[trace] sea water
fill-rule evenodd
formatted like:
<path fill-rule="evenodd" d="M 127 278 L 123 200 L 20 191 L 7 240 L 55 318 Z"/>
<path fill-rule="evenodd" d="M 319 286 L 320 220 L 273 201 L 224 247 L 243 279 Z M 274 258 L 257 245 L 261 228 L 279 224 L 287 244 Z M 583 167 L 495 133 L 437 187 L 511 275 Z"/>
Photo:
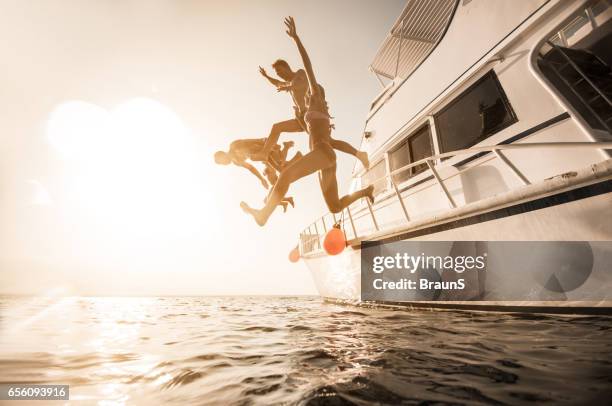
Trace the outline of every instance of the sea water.
<path fill-rule="evenodd" d="M 0 299 L 0 383 L 70 384 L 70 404 L 123 405 L 264 405 L 287 404 L 322 405 L 428 404 L 520 404 L 531 400 L 553 404 L 593 404 L 612 400 L 612 317 L 596 316 L 560 316 L 474 312 L 365 308 L 328 304 L 316 297 L 183 297 L 115 298 L 77 297 L 60 298 L 4 297 Z"/>

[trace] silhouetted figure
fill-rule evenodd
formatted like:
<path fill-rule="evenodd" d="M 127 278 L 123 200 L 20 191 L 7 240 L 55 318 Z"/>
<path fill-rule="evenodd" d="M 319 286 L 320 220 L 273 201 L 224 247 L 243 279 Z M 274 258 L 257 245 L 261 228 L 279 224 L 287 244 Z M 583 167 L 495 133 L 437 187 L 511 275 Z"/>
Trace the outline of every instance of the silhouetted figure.
<path fill-rule="evenodd" d="M 321 88 L 317 83 L 309 57 L 297 34 L 294 19 L 290 17 L 285 20 L 287 28 L 287 34 L 295 41 L 303 61 L 308 82 L 308 91 L 306 95 L 304 121 L 308 130 L 311 151 L 307 154 L 294 160 L 282 170 L 265 206 L 260 211 L 249 207 L 245 202 L 241 202 L 241 206 L 245 212 L 252 215 L 260 226 L 264 225 L 275 208 L 283 198 L 288 190 L 290 184 L 301 178 L 321 170 L 320 183 L 323 195 L 330 211 L 337 213 L 353 202 L 363 197 L 367 197 L 372 203 L 374 199 L 372 185 L 346 196 L 339 198 L 336 174 L 336 155 L 332 146 L 330 117 L 328 111 L 328 106 Z M 267 156 L 277 141 L 280 133 L 275 133 L 266 139 L 265 145 L 261 152 L 262 156 Z"/>
<path fill-rule="evenodd" d="M 309 88 L 308 81 L 305 71 L 302 68 L 294 72 L 285 60 L 279 59 L 272 64 L 272 66 L 278 76 L 284 80 L 279 80 L 268 75 L 264 68 L 259 67 L 260 72 L 270 83 L 276 87 L 278 92 L 285 91 L 290 93 L 294 103 L 293 110 L 294 108 L 295 118 L 281 122 L 275 123 L 272 127 L 269 136 L 278 139 L 281 133 L 307 132 L 307 126 L 303 119 L 306 112 L 305 98 Z M 330 137 L 330 145 L 335 149 L 354 156 L 361 161 L 362 165 L 367 169 L 369 165 L 367 152 L 359 151 L 347 142 L 335 139 Z M 324 94 L 324 90 L 322 86 L 318 85 L 322 93 Z"/>
<path fill-rule="evenodd" d="M 280 170 L 289 163 L 286 159 L 289 149 L 295 144 L 291 141 L 285 142 L 282 149 L 276 144 L 271 152 L 265 160 L 254 159 L 253 154 L 263 148 L 265 144 L 265 139 L 241 139 L 231 143 L 228 151 L 217 151 L 214 155 L 215 163 L 222 165 L 226 165 L 233 164 L 248 170 L 259 179 L 263 187 L 267 189 L 276 182 Z M 259 161 L 264 163 L 265 167 L 264 171 L 266 178 L 250 163 L 246 160 Z M 294 207 L 294 200 L 290 197 L 286 197 L 279 202 L 285 212 L 287 208 L 287 203 Z M 293 159 L 303 156 L 299 151 Z M 264 202 L 268 201 L 266 196 Z M 270 183 L 265 180 L 267 178 Z"/>

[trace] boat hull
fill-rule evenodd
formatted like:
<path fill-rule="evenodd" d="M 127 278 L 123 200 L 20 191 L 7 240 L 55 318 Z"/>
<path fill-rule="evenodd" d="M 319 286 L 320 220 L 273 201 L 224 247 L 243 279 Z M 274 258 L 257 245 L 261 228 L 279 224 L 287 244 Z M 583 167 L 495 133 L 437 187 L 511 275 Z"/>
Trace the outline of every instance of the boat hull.
<path fill-rule="evenodd" d="M 564 312 L 572 313 L 589 312 L 593 313 L 612 312 L 612 292 L 612 274 L 612 264 L 609 260 L 611 253 L 608 241 L 612 240 L 612 180 L 605 181 L 561 193 L 545 196 L 498 210 L 490 210 L 468 218 L 431 226 L 416 233 L 411 231 L 377 239 L 381 241 L 556 241 L 566 247 L 570 240 L 580 249 L 587 245 L 592 253 L 593 265 L 588 277 L 577 287 L 556 297 L 552 295 L 544 300 L 499 300 L 489 297 L 485 300 L 431 300 L 427 301 L 397 300 L 397 295 L 384 296 L 377 304 L 481 310 Z M 329 300 L 345 303 L 368 304 L 361 300 L 361 249 L 358 243 L 336 256 L 330 256 L 320 251 L 307 255 L 304 259 L 311 273 L 320 296 Z M 512 268 L 512 258 L 498 258 L 499 262 L 508 263 L 507 280 L 494 279 L 496 290 L 504 296 L 499 286 L 508 286 L 518 277 Z M 537 282 L 538 276 L 534 273 L 519 276 L 526 283 Z M 443 292 L 439 297 L 453 297 L 450 292 Z M 542 200 L 546 201 L 546 207 L 542 207 Z M 595 296 L 597 300 L 585 300 Z"/>

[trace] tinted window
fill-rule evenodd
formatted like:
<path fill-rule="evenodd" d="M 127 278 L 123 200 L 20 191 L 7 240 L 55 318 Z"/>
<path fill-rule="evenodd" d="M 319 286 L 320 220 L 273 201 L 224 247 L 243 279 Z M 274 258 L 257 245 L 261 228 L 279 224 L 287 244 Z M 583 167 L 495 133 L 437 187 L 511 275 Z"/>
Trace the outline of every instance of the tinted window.
<path fill-rule="evenodd" d="M 390 165 L 392 171 L 403 167 L 411 163 L 433 155 L 429 126 L 425 126 L 409 136 L 389 153 Z M 417 166 L 393 175 L 394 182 L 398 184 L 427 169 L 427 165 L 423 164 Z"/>
<path fill-rule="evenodd" d="M 494 72 L 490 71 L 459 96 L 435 116 L 436 127 L 441 143 L 441 148 L 443 152 L 465 149 L 476 144 L 486 138 L 516 122 L 516 117 L 496 76 Z"/>
<path fill-rule="evenodd" d="M 374 184 L 374 193 L 377 194 L 385 190 L 386 188 L 386 178 L 381 179 L 386 173 L 386 163 L 384 159 L 379 162 L 370 168 L 370 169 L 362 178 L 362 182 L 363 186 Z"/>

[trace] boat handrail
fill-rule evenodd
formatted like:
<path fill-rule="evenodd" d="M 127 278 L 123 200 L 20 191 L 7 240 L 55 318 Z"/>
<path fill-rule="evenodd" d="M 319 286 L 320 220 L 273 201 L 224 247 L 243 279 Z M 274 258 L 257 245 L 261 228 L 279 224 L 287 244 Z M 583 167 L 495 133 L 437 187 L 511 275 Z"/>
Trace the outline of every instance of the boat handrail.
<path fill-rule="evenodd" d="M 511 171 L 523 185 L 529 185 L 530 181 L 510 159 L 503 151 L 512 150 L 529 150 L 547 148 L 565 148 L 569 149 L 580 148 L 600 149 L 605 150 L 612 149 L 612 142 L 540 142 L 536 143 L 502 144 L 475 147 L 442 153 L 430 156 L 408 164 L 392 171 L 377 179 L 368 183 L 373 184 L 383 181 L 389 181 L 401 206 L 406 221 L 410 221 L 410 217 L 401 194 L 393 177 L 398 174 L 420 165 L 426 164 L 452 208 L 456 209 L 457 205 L 445 184 L 439 173 L 440 166 L 450 166 L 444 163 L 442 159 L 460 155 L 483 153 L 494 153 Z M 314 224 L 318 244 L 321 248 L 318 231 L 316 224 L 319 220 L 323 221 L 324 231 L 325 227 L 324 217 L 331 214 L 328 212 L 318 218 L 302 231 L 301 235 L 312 235 L 311 228 Z M 369 200 L 365 198 L 372 222 L 376 231 L 380 231 L 380 227 L 376 219 L 375 210 Z M 359 238 L 353 219 L 351 211 L 351 204 L 345 208 L 355 239 Z M 331 213 L 335 222 L 337 214 Z"/>

